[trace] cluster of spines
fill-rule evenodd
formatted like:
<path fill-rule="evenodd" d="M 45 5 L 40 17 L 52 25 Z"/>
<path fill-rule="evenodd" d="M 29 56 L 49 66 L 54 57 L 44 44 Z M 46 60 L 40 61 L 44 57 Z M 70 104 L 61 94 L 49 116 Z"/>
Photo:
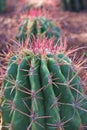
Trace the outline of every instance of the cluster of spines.
<path fill-rule="evenodd" d="M 23 51 L 22 53 L 19 51 L 18 55 L 12 57 L 8 66 L 7 75 L 3 83 L 4 91 L 4 97 L 3 97 L 1 106 L 2 108 L 2 121 L 3 119 L 2 129 L 9 129 L 16 130 L 20 129 L 27 130 L 34 130 L 34 129 L 38 130 L 43 129 L 53 130 L 57 129 L 62 130 L 79 130 L 80 126 L 82 125 L 86 125 L 87 123 L 87 97 L 84 93 L 83 89 L 81 87 L 80 83 L 80 79 L 78 75 L 78 71 L 76 74 L 73 69 L 71 60 L 62 53 L 63 50 L 61 46 L 57 47 L 53 47 L 52 41 L 49 40 L 49 42 L 48 47 L 43 41 L 42 39 L 42 44 L 40 44 L 41 42 L 39 38 L 38 40 L 34 42 L 33 47 L 32 44 L 29 51 L 27 47 L 21 45 L 21 46 L 20 50 Z M 42 50 L 44 44 L 47 48 L 43 48 L 48 50 L 46 51 L 34 51 L 37 47 Z M 40 42 L 38 47 L 37 45 L 37 41 Z M 25 48 L 28 51 L 24 51 Z M 56 51 L 51 51 L 51 49 Z M 58 55 L 55 53 L 58 52 Z"/>

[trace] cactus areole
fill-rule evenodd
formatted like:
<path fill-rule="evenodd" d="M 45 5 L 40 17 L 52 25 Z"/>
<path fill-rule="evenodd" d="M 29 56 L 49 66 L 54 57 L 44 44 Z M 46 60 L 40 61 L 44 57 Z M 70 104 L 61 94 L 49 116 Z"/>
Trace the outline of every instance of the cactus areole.
<path fill-rule="evenodd" d="M 81 84 L 80 77 L 78 76 L 78 72 L 74 71 L 74 68 L 72 67 L 72 63 L 71 59 L 67 56 L 64 54 L 66 46 L 62 43 L 60 43 L 60 46 L 54 45 L 54 41 L 51 37 L 51 39 L 44 38 L 37 38 L 29 47 L 27 43 L 23 45 L 23 44 L 18 46 L 16 50 L 10 59 L 4 80 L 3 79 L 2 89 L 4 89 L 4 93 L 2 97 L 1 107 L 2 113 L 2 130 L 78 130 L 82 127 L 86 126 L 87 124 L 87 97 L 81 87 L 80 82 Z"/>

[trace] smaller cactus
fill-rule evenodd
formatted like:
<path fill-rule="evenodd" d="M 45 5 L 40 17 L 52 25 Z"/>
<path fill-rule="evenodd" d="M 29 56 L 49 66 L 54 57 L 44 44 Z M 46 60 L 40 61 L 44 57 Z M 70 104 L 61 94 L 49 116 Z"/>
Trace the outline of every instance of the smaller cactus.
<path fill-rule="evenodd" d="M 77 12 L 83 10 L 83 9 L 87 9 L 87 0 L 62 0 L 64 8 L 64 10 L 77 11 Z"/>
<path fill-rule="evenodd" d="M 4 12 L 6 8 L 6 0 L 0 0 L 0 13 Z"/>
<path fill-rule="evenodd" d="M 40 36 L 44 36 L 44 35 L 48 37 L 49 38 L 53 37 L 51 36 L 55 37 L 56 42 L 60 36 L 60 29 L 56 26 L 54 25 L 53 21 L 48 20 L 44 17 L 40 17 L 42 18 L 28 19 L 29 18 L 25 19 L 24 24 L 24 25 L 19 27 L 19 36 L 17 36 L 17 39 L 21 40 L 19 41 L 22 42 L 28 37 L 30 37 L 30 39 L 32 39 L 34 35 L 34 37 Z"/>

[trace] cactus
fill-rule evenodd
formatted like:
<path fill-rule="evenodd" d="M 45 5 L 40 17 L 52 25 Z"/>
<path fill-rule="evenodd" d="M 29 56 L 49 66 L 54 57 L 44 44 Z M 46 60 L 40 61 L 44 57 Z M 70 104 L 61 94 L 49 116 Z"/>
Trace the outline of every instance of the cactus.
<path fill-rule="evenodd" d="M 26 42 L 18 47 L 15 47 L 19 49 L 15 52 L 11 52 L 14 54 L 10 59 L 8 66 L 7 72 L 2 84 L 2 89 L 4 89 L 4 94 L 2 98 L 1 106 L 2 112 L 2 130 L 10 130 L 8 129 L 15 130 L 68 130 L 79 130 L 81 126 L 83 127 L 87 125 L 87 97 L 84 92 L 82 87 L 81 86 L 81 80 L 78 74 L 78 71 L 74 71 L 72 61 L 68 56 L 65 55 L 65 47 L 67 47 L 60 42 L 59 46 L 54 45 L 54 41 L 52 37 L 51 39 L 45 38 L 38 38 L 37 36 L 37 39 L 33 41 L 31 45 L 29 47 Z"/>
<path fill-rule="evenodd" d="M 6 0 L 0 0 L 0 12 L 1 14 L 4 10 L 5 12 L 6 6 Z"/>
<path fill-rule="evenodd" d="M 80 11 L 84 9 L 87 9 L 87 0 L 62 0 L 63 4 L 65 10 L 76 11 Z"/>
<path fill-rule="evenodd" d="M 18 40 L 19 38 L 20 42 L 22 42 L 27 38 L 25 37 L 30 37 L 31 40 L 33 37 L 33 36 L 36 37 L 39 35 L 39 36 L 43 36 L 44 35 L 48 37 L 49 38 L 53 37 L 51 36 L 55 37 L 56 42 L 60 36 L 60 29 L 56 26 L 54 25 L 53 21 L 48 20 L 44 17 L 40 17 L 42 18 L 29 18 L 25 19 L 24 24 L 24 25 L 19 27 L 19 33 L 17 37 Z"/>

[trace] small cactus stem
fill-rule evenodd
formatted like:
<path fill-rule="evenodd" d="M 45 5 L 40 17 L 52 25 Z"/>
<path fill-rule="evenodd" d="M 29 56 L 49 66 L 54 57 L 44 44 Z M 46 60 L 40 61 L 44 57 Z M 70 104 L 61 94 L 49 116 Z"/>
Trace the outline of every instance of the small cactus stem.
<path fill-rule="evenodd" d="M 6 9 L 6 0 L 1 0 L 0 3 L 0 13 L 3 13 Z"/>
<path fill-rule="evenodd" d="M 55 98 L 55 94 L 54 94 L 52 85 L 49 85 L 49 88 L 48 85 L 48 78 L 50 74 L 48 68 L 47 69 L 47 64 L 45 60 L 42 58 L 41 59 L 41 64 L 40 71 L 42 72 L 40 72 L 42 76 L 41 75 L 42 85 L 47 87 L 45 88 L 47 89 L 44 89 L 45 104 L 46 110 L 46 115 L 53 117 L 54 118 L 47 118 L 47 123 L 53 124 L 51 123 L 58 123 L 56 122 L 60 121 L 59 110 L 59 108 L 55 106 L 51 109 L 49 109 L 50 107 L 50 105 L 51 107 L 54 102 L 53 98 L 54 99 Z M 50 128 L 47 124 L 46 129 L 50 130 Z M 55 118 L 55 120 L 52 119 Z M 50 92 L 50 96 L 49 94 Z M 52 130 L 54 130 L 53 128 Z"/>
<path fill-rule="evenodd" d="M 85 0 L 76 0 L 78 1 L 72 0 L 62 0 L 64 9 L 65 10 L 73 11 L 78 12 L 82 10 L 87 9 L 86 7 L 87 3 L 87 1 Z"/>
<path fill-rule="evenodd" d="M 48 40 L 49 39 L 52 37 L 56 38 L 55 39 L 55 43 L 60 36 L 60 30 L 57 26 L 56 27 L 52 21 L 48 20 L 44 17 L 39 17 L 41 18 L 37 17 L 39 18 L 35 18 L 31 19 L 33 18 L 25 19 L 24 25 L 21 25 L 19 28 L 19 33 L 17 37 L 18 40 L 20 40 L 20 44 L 21 43 L 26 40 L 26 38 L 30 37 L 30 39 L 29 43 L 34 40 L 33 37 L 34 36 L 36 38 L 39 36 L 44 38 L 44 36 L 47 36 Z"/>
<path fill-rule="evenodd" d="M 80 119 L 79 121 L 80 117 L 78 112 L 77 110 L 74 114 L 74 110 L 72 106 L 69 106 L 65 105 L 63 109 L 62 105 L 60 105 L 60 116 L 63 117 L 61 118 L 66 117 L 65 120 L 67 120 L 71 119 L 67 124 L 65 125 L 66 129 L 73 130 L 73 123 L 74 125 L 74 129 L 77 129 L 75 130 L 79 129 L 80 125 Z M 54 87 L 54 91 L 56 95 L 57 96 L 61 94 L 61 97 L 59 101 L 62 103 L 63 102 L 72 104 L 72 103 L 74 100 L 74 98 L 70 90 L 71 89 L 67 89 L 66 85 L 58 85 L 58 89 L 57 87 Z M 49 58 L 48 61 L 48 66 L 50 73 L 54 73 L 54 75 L 55 73 L 54 78 L 57 78 L 58 76 L 59 80 L 58 78 L 56 82 L 64 83 L 66 82 L 65 78 L 62 74 L 60 67 L 61 66 L 57 66 L 56 64 L 56 60 L 53 58 Z M 68 108 L 70 111 L 71 112 L 68 112 Z M 64 94 L 67 93 L 67 95 Z M 71 117 L 72 117 L 73 117 L 72 120 Z M 68 101 L 67 99 L 68 97 Z M 76 121 L 76 125 L 75 123 Z"/>
<path fill-rule="evenodd" d="M 28 19 L 27 18 L 24 22 L 24 23 L 21 29 L 21 34 L 20 39 L 20 43 L 24 40 L 26 31 L 26 27 L 28 23 Z"/>

